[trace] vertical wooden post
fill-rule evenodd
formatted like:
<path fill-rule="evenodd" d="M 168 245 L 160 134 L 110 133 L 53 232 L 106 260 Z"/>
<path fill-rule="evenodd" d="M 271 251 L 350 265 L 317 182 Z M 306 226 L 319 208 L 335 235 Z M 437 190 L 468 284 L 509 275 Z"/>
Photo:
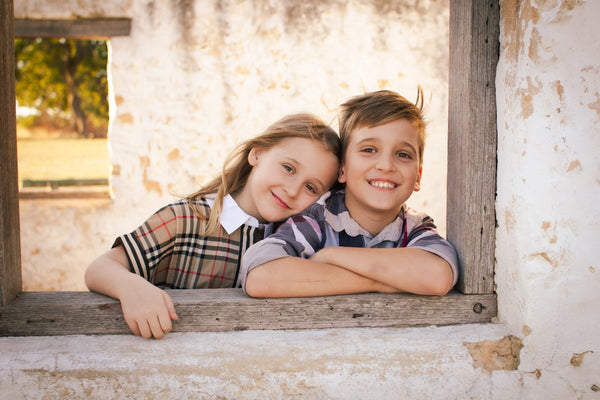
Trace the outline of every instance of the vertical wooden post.
<path fill-rule="evenodd" d="M 1 0 L 0 11 L 0 169 L 0 305 L 6 305 L 20 293 L 22 286 L 20 248 L 18 186 L 17 161 L 16 124 L 15 80 L 14 41 L 14 15 L 13 0 Z"/>
<path fill-rule="evenodd" d="M 499 55 L 499 25 L 500 9 L 498 0 L 451 0 L 450 5 L 450 43 L 448 157 L 448 172 L 447 203 L 447 237 L 458 251 L 461 267 L 461 273 L 457 288 L 465 294 L 485 294 L 493 292 L 495 232 L 496 154 L 497 140 L 495 82 L 496 67 Z"/>

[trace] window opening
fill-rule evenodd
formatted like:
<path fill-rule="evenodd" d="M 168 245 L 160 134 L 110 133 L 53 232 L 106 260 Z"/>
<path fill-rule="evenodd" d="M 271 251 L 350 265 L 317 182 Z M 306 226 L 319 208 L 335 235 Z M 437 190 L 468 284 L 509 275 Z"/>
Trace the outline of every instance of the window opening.
<path fill-rule="evenodd" d="M 110 165 L 107 138 L 108 114 L 107 45 L 106 40 L 88 40 L 64 38 L 16 38 L 15 43 L 15 86 L 17 105 L 17 128 L 18 174 L 20 198 L 77 197 L 103 197 L 108 195 Z"/>
<path fill-rule="evenodd" d="M 485 260 L 493 256 L 493 250 L 485 246 L 476 249 L 478 253 L 466 259 L 460 254 L 468 247 L 481 218 L 477 210 L 493 212 L 493 199 L 474 196 L 468 208 L 464 202 L 448 201 L 448 213 L 458 213 L 457 219 L 474 231 L 454 233 L 452 242 L 459 245 L 459 255 L 467 266 L 463 280 L 467 282 L 462 292 L 440 297 L 426 297 L 411 295 L 392 296 L 376 294 L 305 299 L 251 299 L 234 290 L 227 289 L 221 294 L 201 289 L 178 291 L 175 301 L 189 317 L 185 325 L 177 325 L 175 331 L 263 329 L 303 329 L 295 323 L 299 319 L 312 321 L 310 328 L 329 326 L 396 326 L 488 322 L 496 313 L 496 295 L 490 291 L 479 292 L 477 285 L 469 282 L 483 269 L 490 279 L 492 265 L 472 260 Z M 96 30 L 92 36 L 108 37 L 128 34 L 130 23 L 128 19 L 106 20 L 40 21 L 27 20 L 13 21 L 12 2 L 2 2 L 0 6 L 0 22 L 9 29 L 0 31 L 0 45 L 10 53 L 0 58 L 0 93 L 0 142 L 4 163 L 0 171 L 2 188 L 6 195 L 0 197 L 0 234 L 2 238 L 0 256 L 0 336 L 111 333 L 127 332 L 118 301 L 93 293 L 21 292 L 18 207 L 16 184 L 16 153 L 14 101 L 14 85 L 11 29 L 15 21 L 15 34 L 32 26 L 39 31 L 63 31 Z M 476 123 L 483 116 L 496 120 L 494 76 L 498 54 L 499 5 L 497 1 L 484 2 L 466 1 L 450 3 L 450 54 L 460 54 L 460 58 L 451 59 L 450 98 L 461 98 L 455 114 L 449 113 L 449 128 L 457 133 L 466 144 L 473 138 L 496 137 L 496 130 Z M 449 175 L 448 188 L 455 192 L 468 192 L 474 187 L 495 188 L 495 180 L 476 175 L 468 179 Z M 456 146 L 458 165 L 463 165 L 482 150 L 476 146 Z M 306 314 L 318 304 L 331 311 L 344 309 L 333 324 L 324 313 Z M 495 177 L 495 167 L 492 162 L 481 166 L 485 173 Z M 370 317 L 380 310 L 380 322 L 362 320 L 364 316 Z M 487 154 L 491 160 L 496 156 L 496 148 L 491 145 Z M 268 322 L 268 326 L 251 325 L 258 320 Z M 448 310 L 460 313 L 447 319 Z M 408 319 L 401 311 L 411 310 Z M 458 121 L 463 124 L 457 127 L 451 121 Z M 456 86 L 457 77 L 465 78 Z M 359 303 L 349 306 L 348 299 Z M 484 227 L 494 226 L 483 220 Z M 228 324 L 218 324 L 228 318 Z M 473 104 L 481 104 L 477 111 Z M 272 306 L 265 311 L 264 304 Z M 396 306 L 389 309 L 390 301 Z M 250 321 L 247 325 L 241 317 Z M 340 325 L 340 319 L 347 319 Z"/>

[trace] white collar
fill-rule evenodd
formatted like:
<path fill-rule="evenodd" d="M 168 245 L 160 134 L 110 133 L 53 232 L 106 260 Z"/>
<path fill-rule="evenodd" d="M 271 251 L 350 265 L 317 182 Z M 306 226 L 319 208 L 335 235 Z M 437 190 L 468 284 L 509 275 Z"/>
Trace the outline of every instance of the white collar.
<path fill-rule="evenodd" d="M 249 215 L 241 209 L 232 196 L 228 194 L 223 198 L 223 205 L 220 218 L 220 223 L 229 234 L 231 234 L 241 226 L 245 224 L 255 227 L 262 226 L 255 217 Z M 206 199 L 211 209 L 214 203 L 214 198 L 208 197 Z"/>

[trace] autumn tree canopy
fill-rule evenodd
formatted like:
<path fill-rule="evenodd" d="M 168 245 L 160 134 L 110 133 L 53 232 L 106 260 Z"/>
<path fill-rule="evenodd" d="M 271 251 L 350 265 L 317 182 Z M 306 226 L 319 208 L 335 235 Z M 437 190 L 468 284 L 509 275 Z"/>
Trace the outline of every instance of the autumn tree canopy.
<path fill-rule="evenodd" d="M 19 123 L 29 126 L 43 126 L 54 129 L 63 129 L 74 132 L 83 137 L 105 137 L 108 125 L 107 45 L 105 41 L 91 40 L 56 39 L 15 39 L 15 58 L 16 96 L 19 106 L 35 109 L 36 113 L 26 117 L 19 117 Z"/>

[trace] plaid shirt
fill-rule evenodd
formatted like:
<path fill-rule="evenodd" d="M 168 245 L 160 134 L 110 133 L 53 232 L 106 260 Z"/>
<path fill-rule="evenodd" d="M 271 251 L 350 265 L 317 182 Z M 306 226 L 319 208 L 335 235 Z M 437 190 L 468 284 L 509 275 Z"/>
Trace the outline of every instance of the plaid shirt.
<path fill-rule="evenodd" d="M 452 268 L 455 284 L 458 277 L 458 262 L 456 252 L 452 245 L 438 234 L 432 219 L 426 214 L 418 213 L 404 205 L 397 218 L 383 229 L 380 233 L 373 237 L 352 218 L 345 204 L 345 190 L 332 191 L 329 197 L 324 197 L 300 214 L 290 218 L 273 234 L 249 248 L 243 260 L 240 279 L 244 289 L 248 272 L 258 266 L 272 260 L 290 256 L 308 258 L 324 247 L 333 246 L 376 248 L 408 247 L 421 249 L 435 254 L 446 260 Z"/>
<path fill-rule="evenodd" d="M 123 245 L 133 271 L 157 286 L 173 288 L 230 288 L 236 286 L 241 256 L 250 245 L 264 237 L 264 228 L 240 222 L 229 235 L 222 225 L 215 235 L 200 234 L 201 228 L 205 227 L 207 219 L 198 218 L 184 199 L 161 208 L 133 232 L 118 237 L 112 247 Z M 207 216 L 211 207 L 205 198 L 194 200 L 195 205 Z M 234 213 L 238 220 L 241 214 L 248 216 L 233 202 Z M 224 209 L 224 214 L 228 211 Z"/>

